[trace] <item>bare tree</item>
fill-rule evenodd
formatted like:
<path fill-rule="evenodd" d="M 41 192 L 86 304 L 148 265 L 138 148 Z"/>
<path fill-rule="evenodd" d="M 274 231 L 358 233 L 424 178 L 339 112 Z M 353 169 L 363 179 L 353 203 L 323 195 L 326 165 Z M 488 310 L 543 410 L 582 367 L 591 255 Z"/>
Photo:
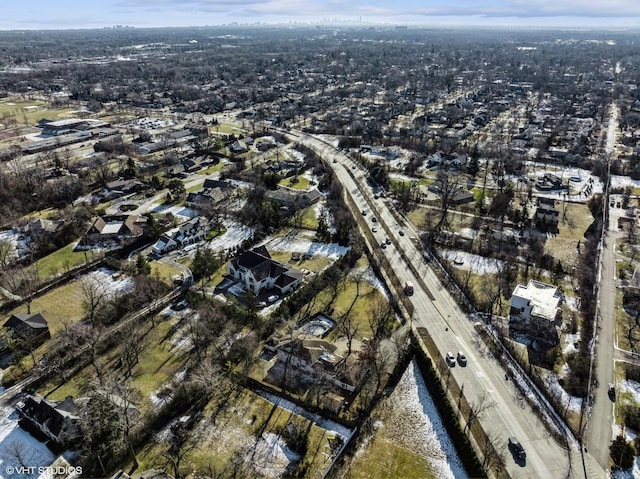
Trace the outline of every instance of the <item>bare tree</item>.
<path fill-rule="evenodd" d="M 481 449 L 481 454 L 483 458 L 483 467 L 487 469 L 493 469 L 497 471 L 504 469 L 504 455 L 499 450 L 503 449 L 499 445 L 500 441 L 496 434 L 486 433 L 483 437 L 483 439 L 480 445 Z"/>
<path fill-rule="evenodd" d="M 346 338 L 347 342 L 347 357 L 351 356 L 352 350 L 352 344 L 353 340 L 359 332 L 359 326 L 356 320 L 349 310 L 343 316 L 340 321 L 339 330 L 342 335 Z"/>
<path fill-rule="evenodd" d="M 369 324 L 374 339 L 381 339 L 387 331 L 390 319 L 393 311 L 390 303 L 384 298 L 378 297 L 374 303 L 368 317 Z"/>
<path fill-rule="evenodd" d="M 13 246 L 9 241 L 5 240 L 0 240 L 0 269 L 4 270 L 8 268 L 11 262 L 13 254 L 13 250 L 14 250 Z"/>
<path fill-rule="evenodd" d="M 485 390 L 483 390 L 479 397 L 474 401 L 469 403 L 469 414 L 464 430 L 465 434 L 472 425 L 473 421 L 477 420 L 485 411 L 495 406 L 495 402 L 488 396 Z"/>
<path fill-rule="evenodd" d="M 90 276 L 82 280 L 83 306 L 91 324 L 95 325 L 96 314 L 99 308 L 105 303 L 108 298 L 108 292 L 103 282 L 94 276 Z"/>
<path fill-rule="evenodd" d="M 433 185 L 440 198 L 440 205 L 439 218 L 434 228 L 434 231 L 439 231 L 446 228 L 448 225 L 448 213 L 458 189 L 459 181 L 459 177 L 452 174 L 446 171 L 440 170 Z"/>
<path fill-rule="evenodd" d="M 99 356 L 98 348 L 104 331 L 104 328 L 100 325 L 95 326 L 91 324 L 77 323 L 73 328 L 73 332 L 72 336 L 75 343 L 82 347 L 86 347 L 88 349 L 90 362 L 94 368 L 98 379 L 101 384 L 103 380 L 102 365 Z"/>
<path fill-rule="evenodd" d="M 25 442 L 18 440 L 12 440 L 2 447 L 2 456 L 6 461 L 6 463 L 12 464 L 16 464 L 23 468 L 28 468 L 38 463 L 42 460 L 42 455 L 38 450 L 31 447 Z"/>
<path fill-rule="evenodd" d="M 123 327 L 120 331 L 121 343 L 121 358 L 127 368 L 127 377 L 131 377 L 133 367 L 138 363 L 139 355 L 143 349 L 143 344 L 142 340 L 143 336 L 136 325 L 130 322 Z"/>
<path fill-rule="evenodd" d="M 171 467 L 173 476 L 178 479 L 183 477 L 181 472 L 183 461 L 189 453 L 196 449 L 201 439 L 199 435 L 191 433 L 183 423 L 177 422 L 171 429 L 168 441 L 168 447 L 160 454 L 164 461 L 164 467 Z"/>

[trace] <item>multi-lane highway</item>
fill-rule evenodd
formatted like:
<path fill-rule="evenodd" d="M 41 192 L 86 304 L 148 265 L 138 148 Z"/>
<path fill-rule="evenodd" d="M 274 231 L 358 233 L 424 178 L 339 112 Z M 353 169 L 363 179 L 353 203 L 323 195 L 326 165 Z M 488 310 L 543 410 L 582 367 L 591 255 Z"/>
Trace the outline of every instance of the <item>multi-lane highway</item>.
<path fill-rule="evenodd" d="M 505 380 L 505 372 L 497 361 L 488 354 L 478 338 L 473 322 L 458 306 L 428 265 L 423 262 L 422 253 L 416 246 L 412 237 L 418 236 L 408 224 L 398 224 L 385 201 L 374 197 L 366 181 L 366 173 L 348 158 L 320 139 L 304 135 L 302 141 L 323 156 L 333 168 L 346 193 L 351 196 L 356 206 L 355 215 L 367 209 L 371 229 L 376 226 L 378 245 L 389 236 L 393 242 L 383 250 L 400 282 L 411 281 L 415 287 L 415 293 L 411 298 L 415 311 L 412 319 L 414 326 L 427 328 L 443 357 L 447 351 L 464 351 L 468 359 L 467 367 L 454 367 L 451 372 L 458 384 L 464 385 L 464 393 L 470 403 L 479 403 L 484 396 L 490 398 L 494 405 L 483 412 L 479 419 L 482 425 L 494 440 L 495 447 L 504 454 L 507 470 L 512 478 L 605 478 L 605 472 L 588 453 L 582 454 L 576 442 L 570 437 L 568 450 L 555 441 L 509 380 Z M 507 438 L 514 435 L 525 448 L 527 455 L 526 465 L 516 464 L 507 447 Z M 378 221 L 371 223 L 374 215 Z M 407 261 L 411 262 L 414 268 L 409 267 Z"/>

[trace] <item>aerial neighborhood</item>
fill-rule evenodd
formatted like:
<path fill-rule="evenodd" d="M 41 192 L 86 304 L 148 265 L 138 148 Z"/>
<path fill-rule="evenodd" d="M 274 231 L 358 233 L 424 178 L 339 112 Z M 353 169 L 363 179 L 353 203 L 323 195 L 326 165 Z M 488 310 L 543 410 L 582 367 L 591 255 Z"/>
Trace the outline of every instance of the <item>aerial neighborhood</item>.
<path fill-rule="evenodd" d="M 2 468 L 64 466 L 67 478 L 388 477 L 601 478 L 638 469 L 640 450 L 640 218 L 640 109 L 637 36 L 625 31 L 456 30 L 344 24 L 281 28 L 237 25 L 175 29 L 0 31 L 0 380 L 0 477 L 34 477 L 38 474 L 5 476 Z"/>

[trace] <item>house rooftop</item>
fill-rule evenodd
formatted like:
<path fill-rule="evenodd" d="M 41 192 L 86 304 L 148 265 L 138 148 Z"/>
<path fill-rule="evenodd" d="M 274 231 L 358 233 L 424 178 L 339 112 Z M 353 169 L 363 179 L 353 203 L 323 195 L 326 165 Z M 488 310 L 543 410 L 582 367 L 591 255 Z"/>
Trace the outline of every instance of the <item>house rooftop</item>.
<path fill-rule="evenodd" d="M 526 286 L 521 284 L 517 285 L 513 293 L 511 302 L 512 306 L 518 308 L 527 304 L 531 304 L 532 308 L 532 315 L 548 319 L 552 322 L 556 317 L 556 313 L 561 301 L 561 293 L 557 287 L 531 279 Z"/>

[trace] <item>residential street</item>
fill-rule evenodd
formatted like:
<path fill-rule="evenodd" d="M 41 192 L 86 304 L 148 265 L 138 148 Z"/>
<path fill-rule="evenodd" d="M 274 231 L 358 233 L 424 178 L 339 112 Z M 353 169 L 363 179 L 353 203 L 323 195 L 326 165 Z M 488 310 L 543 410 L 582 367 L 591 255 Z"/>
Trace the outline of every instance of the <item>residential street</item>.
<path fill-rule="evenodd" d="M 607 384 L 613 382 L 613 364 L 615 329 L 616 273 L 615 250 L 615 239 L 621 236 L 617 231 L 617 221 L 612 217 L 603 245 L 601 278 L 599 293 L 599 311 L 597 333 L 595 374 L 598 382 L 598 387 L 592 389 L 594 396 L 594 403 L 587 426 L 587 436 L 586 445 L 591 453 L 601 466 L 607 467 L 609 458 L 609 447 L 612 437 L 613 405 L 607 394 Z"/>
<path fill-rule="evenodd" d="M 607 469 L 609 461 L 609 446 L 612 440 L 613 404 L 608 396 L 608 383 L 614 383 L 614 361 L 616 318 L 615 310 L 616 294 L 616 257 L 615 248 L 616 240 L 621 237 L 618 227 L 618 218 L 625 215 L 625 210 L 604 204 L 609 210 L 609 222 L 608 229 L 604 232 L 601 256 L 601 268 L 599 282 L 599 305 L 597 323 L 595 354 L 596 359 L 594 371 L 597 382 L 597 386 L 591 390 L 594 398 L 594 404 L 587 419 L 585 444 L 593 456 L 603 468 Z M 618 111 L 614 103 L 611 110 L 606 142 L 606 151 L 610 156 L 614 153 Z M 604 201 L 608 201 L 607 195 Z"/>

